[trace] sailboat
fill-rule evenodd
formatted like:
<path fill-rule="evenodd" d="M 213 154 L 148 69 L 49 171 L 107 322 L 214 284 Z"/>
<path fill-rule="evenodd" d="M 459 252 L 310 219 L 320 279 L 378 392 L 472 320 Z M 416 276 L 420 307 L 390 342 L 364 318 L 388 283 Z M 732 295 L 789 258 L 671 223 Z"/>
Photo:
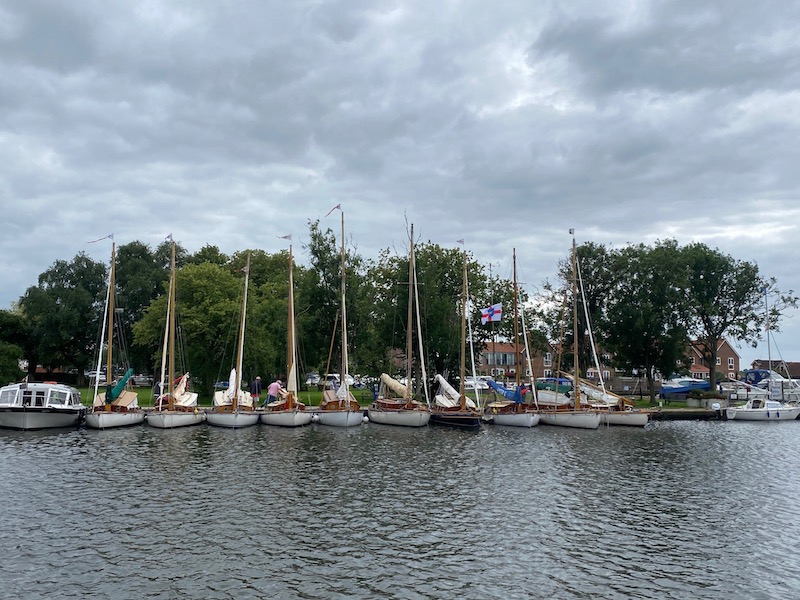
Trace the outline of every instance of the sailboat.
<path fill-rule="evenodd" d="M 205 413 L 198 410 L 197 403 L 198 393 L 188 391 L 189 380 L 190 376 L 188 372 L 176 379 L 175 374 L 176 297 L 176 282 L 175 243 L 172 239 L 171 252 L 169 293 L 168 293 L 166 326 L 162 354 L 162 360 L 159 384 L 159 392 L 154 410 L 147 415 L 147 423 L 153 427 L 165 429 L 201 424 L 205 419 Z"/>
<path fill-rule="evenodd" d="M 766 391 L 769 396 L 757 395 L 749 398 L 744 405 L 726 407 L 725 414 L 727 420 L 754 421 L 785 421 L 800 418 L 800 405 L 794 403 L 790 404 L 781 401 L 783 389 L 780 381 L 772 376 L 772 360 L 769 321 L 769 311 L 767 291 L 766 286 L 764 290 L 765 306 L 765 329 L 768 353 L 768 377 Z"/>
<path fill-rule="evenodd" d="M 225 391 L 217 391 L 214 395 L 214 407 L 206 413 L 207 422 L 211 425 L 230 428 L 240 428 L 254 425 L 259 422 L 259 413 L 253 408 L 253 399 L 249 392 L 241 389 L 241 383 L 246 317 L 250 264 L 250 255 L 248 255 L 245 272 L 242 311 L 238 339 L 236 361 L 236 367 L 231 371 L 229 379 L 229 388 Z"/>
<path fill-rule="evenodd" d="M 341 322 L 342 374 L 341 381 L 337 390 L 325 389 L 318 413 L 319 422 L 324 425 L 344 427 L 356 426 L 362 423 L 364 416 L 359 404 L 350 392 L 348 382 L 349 376 L 346 307 L 345 294 L 346 290 L 345 275 L 345 246 L 344 213 L 342 209 L 341 214 Z"/>
<path fill-rule="evenodd" d="M 601 415 L 601 424 L 608 425 L 636 426 L 641 427 L 646 426 L 649 420 L 649 412 L 633 408 L 633 402 L 606 389 L 599 360 L 596 349 L 585 293 L 580 265 L 576 258 L 576 268 L 580 297 L 582 301 L 592 353 L 595 368 L 599 376 L 599 386 L 582 378 L 577 381 L 581 391 L 587 398 L 592 408 L 598 410 Z M 569 379 L 575 384 L 575 379 L 567 374 L 563 375 Z"/>
<path fill-rule="evenodd" d="M 532 404 L 525 402 L 524 395 L 525 388 L 521 385 L 520 369 L 518 365 L 515 371 L 516 387 L 510 390 L 492 380 L 488 381 L 489 386 L 503 396 L 504 400 L 496 400 L 486 405 L 486 411 L 492 415 L 492 422 L 497 425 L 525 427 L 531 427 L 539 424 L 540 418 L 538 411 Z M 518 292 L 516 272 L 516 259 L 515 248 L 513 251 L 514 319 L 515 350 L 518 346 L 519 340 L 518 313 Z"/>
<path fill-rule="evenodd" d="M 599 411 L 595 410 L 581 404 L 581 390 L 579 385 L 572 388 L 570 401 L 572 405 L 557 404 L 546 407 L 540 394 L 541 422 L 545 424 L 577 428 L 597 429 L 601 421 L 601 415 Z M 574 380 L 578 380 L 579 366 L 577 305 L 578 301 L 577 288 L 577 256 L 575 239 L 573 234 L 572 247 L 572 280 L 573 302 L 573 332 Z M 555 394 L 557 401 L 560 395 L 558 379 L 557 378 Z M 569 233 L 574 234 L 572 228 Z"/>
<path fill-rule="evenodd" d="M 114 386 L 111 382 L 111 375 L 113 371 L 113 339 L 115 308 L 115 243 L 112 236 L 112 247 L 108 291 L 105 306 L 105 322 L 107 326 L 108 345 L 107 350 L 106 372 L 109 382 L 104 392 L 98 393 L 100 368 L 105 338 L 105 327 L 101 335 L 100 346 L 98 353 L 97 371 L 98 375 L 95 379 L 93 404 L 84 419 L 88 427 L 102 429 L 140 424 L 145 420 L 145 414 L 139 406 L 137 393 L 131 390 L 128 383 L 134 372 L 132 368 L 128 368 L 121 379 Z"/>
<path fill-rule="evenodd" d="M 481 412 L 473 401 L 465 396 L 466 331 L 467 293 L 467 264 L 465 251 L 463 261 L 463 274 L 461 315 L 462 321 L 461 325 L 460 386 L 458 392 L 439 374 L 434 378 L 439 385 L 439 392 L 435 397 L 431 412 L 430 423 L 470 429 L 476 429 L 480 428 L 482 420 Z"/>
<path fill-rule="evenodd" d="M 265 409 L 260 416 L 261 422 L 268 425 L 291 427 L 303 426 L 310 423 L 313 415 L 310 411 L 306 411 L 305 405 L 298 401 L 297 349 L 294 304 L 293 279 L 293 261 L 292 246 L 290 242 L 289 253 L 289 273 L 287 345 L 287 380 L 286 395 L 266 405 Z"/>
<path fill-rule="evenodd" d="M 407 326 L 406 331 L 406 384 L 403 384 L 385 373 L 381 374 L 379 395 L 368 410 L 369 421 L 376 423 L 401 426 L 420 427 L 427 425 L 430 419 L 430 404 L 427 387 L 424 382 L 427 381 L 422 350 L 421 333 L 418 298 L 415 299 L 417 292 L 415 265 L 413 223 L 410 229 L 410 241 Z M 412 397 L 412 361 L 413 357 L 412 328 L 414 313 L 416 317 L 422 380 L 427 402 L 423 404 Z M 416 305 L 416 312 L 412 309 Z"/>

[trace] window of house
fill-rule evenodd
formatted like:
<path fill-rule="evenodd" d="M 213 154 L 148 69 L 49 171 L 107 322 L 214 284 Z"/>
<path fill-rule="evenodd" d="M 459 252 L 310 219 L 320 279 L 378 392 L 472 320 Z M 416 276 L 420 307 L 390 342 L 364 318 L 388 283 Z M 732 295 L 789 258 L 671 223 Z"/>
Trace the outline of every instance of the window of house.
<path fill-rule="evenodd" d="M 603 379 L 606 380 L 610 380 L 610 372 L 611 371 L 605 370 L 603 372 Z"/>
<path fill-rule="evenodd" d="M 695 364 L 695 358 L 693 355 L 691 358 L 691 364 Z"/>
<path fill-rule="evenodd" d="M 544 356 L 544 366 L 552 366 L 552 355 L 550 352 L 546 352 Z"/>
<path fill-rule="evenodd" d="M 728 372 L 728 378 L 731 379 L 736 379 L 736 373 L 732 372 Z"/>
<path fill-rule="evenodd" d="M 717 356 L 719 357 L 716 357 L 716 365 L 721 365 L 721 357 Z"/>
<path fill-rule="evenodd" d="M 734 359 L 733 357 L 729 357 L 728 360 L 728 367 L 729 369 L 733 369 L 734 367 Z"/>
<path fill-rule="evenodd" d="M 544 369 L 543 374 L 544 377 L 552 377 L 552 370 L 548 369 Z"/>

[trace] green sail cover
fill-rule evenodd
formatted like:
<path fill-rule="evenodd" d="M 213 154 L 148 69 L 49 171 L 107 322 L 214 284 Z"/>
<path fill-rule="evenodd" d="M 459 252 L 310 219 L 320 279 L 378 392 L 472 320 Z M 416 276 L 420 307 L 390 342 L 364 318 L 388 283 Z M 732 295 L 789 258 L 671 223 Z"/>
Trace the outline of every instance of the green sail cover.
<path fill-rule="evenodd" d="M 128 381 L 132 376 L 134 372 L 132 368 L 129 368 L 125 374 L 119 382 L 112 389 L 110 385 L 107 386 L 106 397 L 106 403 L 111 403 L 120 396 L 126 385 Z"/>

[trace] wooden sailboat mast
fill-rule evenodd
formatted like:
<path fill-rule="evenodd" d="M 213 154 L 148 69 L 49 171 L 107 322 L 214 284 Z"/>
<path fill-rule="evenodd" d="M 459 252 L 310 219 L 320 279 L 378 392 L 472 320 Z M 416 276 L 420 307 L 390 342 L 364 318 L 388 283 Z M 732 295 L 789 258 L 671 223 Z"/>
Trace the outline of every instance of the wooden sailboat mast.
<path fill-rule="evenodd" d="M 465 393 L 465 387 L 466 335 L 466 316 L 467 294 L 467 265 L 466 252 L 464 252 L 463 267 L 462 301 L 461 345 L 460 368 L 460 388 L 459 392 L 460 398 L 460 410 L 464 411 L 467 407 Z"/>
<path fill-rule="evenodd" d="M 290 242 L 289 253 L 289 275 L 288 280 L 289 284 L 288 297 L 288 322 L 287 365 L 287 389 L 288 393 L 286 407 L 288 409 L 294 409 L 295 396 L 297 389 L 296 356 L 296 337 L 294 307 L 293 278 L 293 258 L 292 245 Z"/>
<path fill-rule="evenodd" d="M 517 284 L 516 261 L 516 253 L 514 247 L 512 251 L 513 263 L 513 279 L 514 293 L 513 297 L 514 307 L 514 341 L 515 361 L 516 387 L 518 390 L 521 382 L 519 370 L 518 359 L 519 355 L 518 348 L 519 335 L 518 318 L 518 291 Z"/>
<path fill-rule="evenodd" d="M 109 398 L 112 384 L 112 377 L 113 329 L 115 309 L 115 243 L 112 237 L 111 267 L 110 265 L 109 286 L 107 336 L 106 386 L 106 391 L 105 402 L 108 407 L 111 401 Z M 99 381 L 99 372 L 96 377 Z"/>
<path fill-rule="evenodd" d="M 176 327 L 175 308 L 176 285 L 175 244 L 174 239 L 172 239 L 171 250 L 170 268 L 169 315 L 168 323 L 169 339 L 168 356 L 169 354 L 168 385 L 168 410 L 174 410 L 175 360 L 175 331 Z"/>
<path fill-rule="evenodd" d="M 575 396 L 574 401 L 576 411 L 581 409 L 580 400 L 579 369 L 578 352 L 579 348 L 578 337 L 578 317 L 577 304 L 578 300 L 577 287 L 577 265 L 576 244 L 574 234 L 574 229 L 570 229 L 570 233 L 573 235 L 572 242 L 572 279 L 573 301 L 573 329 L 574 381 L 574 392 Z"/>
<path fill-rule="evenodd" d="M 409 277 L 408 280 L 408 299 L 407 322 L 406 359 L 406 390 L 405 399 L 410 402 L 412 395 L 411 389 L 412 381 L 412 324 L 413 314 L 412 310 L 413 296 L 414 251 L 413 224 L 411 224 L 410 231 Z"/>
<path fill-rule="evenodd" d="M 349 408 L 350 404 L 349 391 L 347 383 L 348 371 L 348 348 L 347 331 L 346 302 L 345 298 L 346 288 L 345 246 L 344 213 L 342 209 L 341 214 L 341 270 L 342 274 L 341 281 L 341 302 L 342 324 L 342 366 L 341 381 L 340 385 L 343 386 L 345 405 Z"/>
<path fill-rule="evenodd" d="M 237 350 L 236 365 L 236 377 L 232 408 L 234 411 L 238 409 L 239 398 L 241 391 L 241 383 L 243 380 L 242 372 L 243 360 L 243 353 L 246 323 L 247 301 L 249 279 L 250 263 L 250 254 L 248 254 L 246 264 L 244 269 L 245 275 L 243 294 L 243 302 Z"/>

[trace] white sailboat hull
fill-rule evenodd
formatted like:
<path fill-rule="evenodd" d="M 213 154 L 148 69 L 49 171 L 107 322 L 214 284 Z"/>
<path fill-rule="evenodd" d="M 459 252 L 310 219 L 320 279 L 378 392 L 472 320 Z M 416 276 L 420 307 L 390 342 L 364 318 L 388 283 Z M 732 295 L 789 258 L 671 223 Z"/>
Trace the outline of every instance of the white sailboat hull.
<path fill-rule="evenodd" d="M 602 424 L 607 425 L 630 426 L 637 426 L 642 427 L 646 426 L 649 420 L 649 413 L 640 411 L 600 411 Z"/>
<path fill-rule="evenodd" d="M 310 411 L 288 410 L 284 411 L 268 411 L 260 414 L 260 423 L 268 425 L 284 427 L 298 427 L 307 425 L 311 423 L 313 415 Z"/>
<path fill-rule="evenodd" d="M 522 427 L 532 427 L 537 425 L 540 421 L 540 413 L 525 412 L 523 413 L 504 414 L 500 413 L 492 415 L 492 420 L 495 425 Z"/>
<path fill-rule="evenodd" d="M 784 421 L 797 419 L 800 414 L 800 406 L 787 406 L 785 405 L 777 409 L 773 408 L 767 409 L 756 409 L 741 407 L 732 407 L 726 409 L 726 415 L 728 420 L 758 421 Z"/>
<path fill-rule="evenodd" d="M 87 426 L 96 429 L 104 429 L 118 427 L 123 427 L 141 424 L 144 422 L 145 416 L 144 412 L 139 410 L 135 411 L 120 412 L 104 411 L 100 410 L 87 413 L 85 420 Z"/>
<path fill-rule="evenodd" d="M 79 425 L 84 412 L 83 408 L 70 409 L 19 407 L 0 409 L 0 428 L 8 428 L 22 430 L 29 430 L 70 427 Z"/>
<path fill-rule="evenodd" d="M 188 426 L 197 425 L 205 421 L 206 416 L 204 412 L 196 411 L 192 412 L 184 411 L 155 411 L 148 414 L 146 418 L 148 425 L 158 428 L 169 429 Z"/>
<path fill-rule="evenodd" d="M 219 412 L 211 411 L 206 414 L 207 422 L 211 425 L 220 427 L 233 428 L 240 428 L 252 426 L 259 422 L 259 413 L 252 411 L 221 411 Z"/>
<path fill-rule="evenodd" d="M 601 421 L 601 414 L 597 411 L 543 411 L 541 414 L 541 421 L 543 424 L 567 427 L 590 429 L 597 429 Z"/>
<path fill-rule="evenodd" d="M 341 411 L 337 410 L 322 410 L 317 412 L 320 424 L 325 425 L 339 427 L 351 427 L 361 425 L 363 421 L 363 414 L 360 410 L 359 412 L 345 410 Z"/>
<path fill-rule="evenodd" d="M 367 412 L 370 422 L 389 425 L 412 427 L 423 427 L 428 425 L 430 418 L 430 412 L 426 410 L 383 410 L 375 408 L 369 408 Z"/>

